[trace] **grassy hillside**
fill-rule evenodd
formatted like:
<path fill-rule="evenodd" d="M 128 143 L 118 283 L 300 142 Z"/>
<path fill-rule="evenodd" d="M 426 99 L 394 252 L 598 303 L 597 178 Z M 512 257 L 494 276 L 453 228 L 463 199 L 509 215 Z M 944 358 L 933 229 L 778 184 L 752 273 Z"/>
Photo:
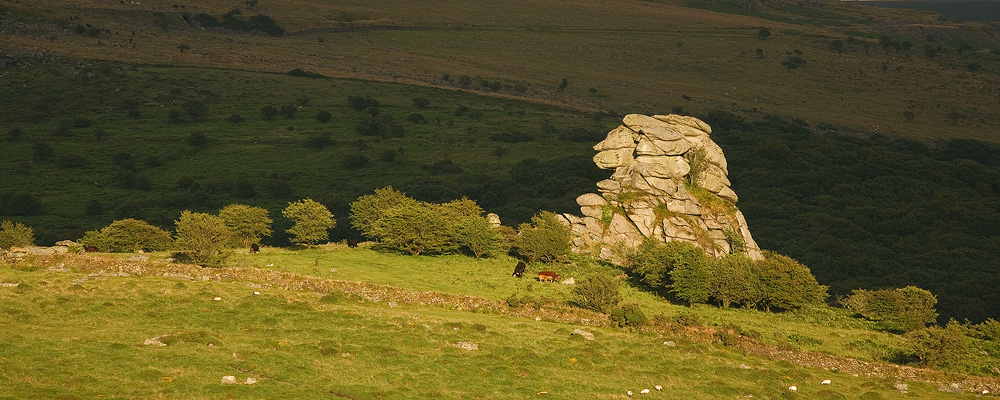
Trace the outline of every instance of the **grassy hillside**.
<path fill-rule="evenodd" d="M 601 327 L 601 317 L 564 307 L 569 287 L 509 278 L 510 260 L 479 261 L 461 257 L 408 257 L 330 246 L 298 252 L 266 248 L 258 255 L 241 255 L 237 267 L 217 269 L 86 256 L 36 258 L 0 268 L 2 320 L 10 333 L 3 344 L 3 397 L 116 398 L 154 397 L 305 398 L 522 398 L 539 395 L 561 398 L 626 398 L 625 392 L 662 385 L 665 390 L 650 397 L 731 398 L 958 398 L 969 397 L 938 391 L 938 387 L 955 381 L 967 389 L 993 383 L 990 379 L 944 375 L 930 370 L 900 370 L 882 363 L 869 364 L 837 358 L 845 354 L 878 361 L 874 346 L 901 346 L 897 337 L 868 330 L 848 316 L 829 311 L 821 320 L 805 315 L 778 315 L 701 307 L 691 309 L 662 302 L 650 293 L 626 288 L 626 300 L 640 302 L 651 313 L 662 313 L 665 323 L 654 330 L 630 331 Z M 721 340 L 736 331 L 759 339 L 758 349 L 775 342 L 780 350 L 768 358 Z M 540 306 L 511 309 L 498 299 L 514 294 L 551 298 Z M 585 262 L 561 266 L 567 274 L 576 276 L 608 267 Z M 219 380 L 231 374 L 240 383 L 256 378 L 257 384 L 222 385 Z M 983 356 L 972 362 L 985 367 L 997 364 L 996 356 Z M 595 334 L 592 342 L 570 333 L 579 327 Z M 679 325 L 677 316 L 704 321 Z M 808 365 L 813 358 L 826 361 L 825 367 Z M 142 344 L 155 337 L 167 346 Z M 478 350 L 462 350 L 462 343 L 475 344 Z M 908 386 L 905 395 L 895 387 L 901 382 Z M 797 395 L 787 391 L 790 384 L 798 387 Z"/>

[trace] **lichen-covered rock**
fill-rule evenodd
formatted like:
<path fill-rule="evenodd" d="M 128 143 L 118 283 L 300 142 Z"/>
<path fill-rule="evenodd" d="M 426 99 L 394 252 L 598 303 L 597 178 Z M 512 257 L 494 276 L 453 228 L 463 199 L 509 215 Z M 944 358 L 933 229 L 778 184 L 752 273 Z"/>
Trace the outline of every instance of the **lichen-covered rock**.
<path fill-rule="evenodd" d="M 712 127 L 697 118 L 673 114 L 649 116 L 629 113 L 623 119 L 623 125 L 609 132 L 607 138 L 593 147 L 598 151 L 593 160 L 600 168 L 615 170 L 609 179 L 597 183 L 599 194 L 591 193 L 577 197 L 583 218 L 566 215 L 563 221 L 572 228 L 574 252 L 593 254 L 613 262 L 622 262 L 615 250 L 621 247 L 634 248 L 647 239 L 662 241 L 685 241 L 700 246 L 710 255 L 723 256 L 735 248 L 743 248 L 750 257 L 760 259 L 762 254 L 751 236 L 744 217 L 734 205 L 739 200 L 728 178 L 728 163 L 722 150 L 709 136 Z M 734 246 L 729 240 L 742 240 L 742 246 Z"/>

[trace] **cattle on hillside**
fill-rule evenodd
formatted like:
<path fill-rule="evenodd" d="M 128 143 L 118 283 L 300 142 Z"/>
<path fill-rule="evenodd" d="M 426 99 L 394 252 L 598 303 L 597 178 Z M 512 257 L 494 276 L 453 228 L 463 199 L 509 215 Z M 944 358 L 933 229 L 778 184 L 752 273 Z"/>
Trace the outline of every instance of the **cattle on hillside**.
<path fill-rule="evenodd" d="M 526 268 L 526 264 L 523 262 L 519 261 L 516 266 L 513 272 L 512 276 L 514 277 L 521 278 Z"/>

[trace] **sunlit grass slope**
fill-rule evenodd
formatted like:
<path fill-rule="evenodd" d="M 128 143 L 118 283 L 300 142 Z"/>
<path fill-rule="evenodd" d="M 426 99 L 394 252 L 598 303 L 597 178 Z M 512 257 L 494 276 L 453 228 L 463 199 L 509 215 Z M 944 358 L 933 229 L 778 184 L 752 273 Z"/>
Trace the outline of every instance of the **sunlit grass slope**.
<path fill-rule="evenodd" d="M 7 398 L 406 398 L 525 398 L 543 395 L 554 398 L 626 398 L 625 392 L 662 385 L 664 391 L 651 393 L 650 398 L 782 398 L 789 395 L 788 386 L 797 385 L 799 398 L 961 398 L 924 383 L 908 382 L 909 394 L 898 393 L 892 379 L 866 378 L 801 367 L 788 362 L 754 358 L 708 342 L 655 333 L 645 333 L 403 303 L 362 301 L 358 297 L 289 290 L 240 280 L 212 280 L 75 272 L 72 262 L 0 270 L 1 322 L 7 333 L 0 347 L 0 396 Z M 303 272 L 320 267 L 319 275 L 343 273 L 345 278 L 360 277 L 363 264 L 348 251 L 275 252 L 268 248 L 259 259 L 242 259 L 247 263 L 265 262 Z M 426 273 L 428 283 L 449 265 L 454 275 L 484 274 L 496 284 L 508 280 L 518 287 L 527 284 L 496 270 L 502 263 L 365 254 L 376 263 L 395 260 L 398 274 Z M 441 280 L 440 292 L 470 292 L 468 283 Z M 385 268 L 372 267 L 365 274 L 374 282 L 392 280 Z M 578 327 L 596 334 L 593 342 L 570 334 Z M 540 293 L 560 293 L 564 286 L 536 284 Z M 157 337 L 168 346 L 143 345 L 147 339 Z M 220 384 L 223 376 L 236 376 L 237 385 Z M 505 291 L 484 289 L 483 295 L 490 298 Z M 834 380 L 832 386 L 820 386 L 822 379 Z M 632 300 L 644 295 L 630 292 Z M 478 350 L 463 350 L 473 343 Z M 243 384 L 248 377 L 258 383 Z"/>

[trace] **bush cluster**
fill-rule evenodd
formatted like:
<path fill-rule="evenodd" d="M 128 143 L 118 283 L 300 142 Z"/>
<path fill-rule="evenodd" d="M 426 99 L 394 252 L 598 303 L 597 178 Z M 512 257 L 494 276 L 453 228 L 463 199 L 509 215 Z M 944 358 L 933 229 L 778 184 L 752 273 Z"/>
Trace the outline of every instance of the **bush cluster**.
<path fill-rule="evenodd" d="M 938 315 L 934 307 L 938 299 L 929 291 L 913 286 L 908 286 L 903 288 L 873 290 L 857 289 L 853 291 L 851 295 L 841 300 L 841 304 L 847 309 L 878 323 L 881 329 L 900 332 L 907 332 L 916 330 L 936 321 Z"/>
<path fill-rule="evenodd" d="M 0 249 L 8 250 L 13 247 L 31 246 L 34 242 L 34 238 L 33 229 L 19 222 L 15 223 L 4 219 L 0 224 Z"/>
<path fill-rule="evenodd" d="M 214 27 L 219 27 L 232 30 L 245 31 L 259 31 L 267 34 L 270 36 L 280 36 L 286 31 L 280 26 L 270 17 L 263 15 L 258 15 L 252 16 L 245 20 L 241 18 L 242 12 L 238 9 L 234 9 L 222 15 L 221 21 L 214 16 L 204 13 L 195 14 L 192 18 L 196 21 L 203 27 L 209 28 Z"/>
<path fill-rule="evenodd" d="M 88 247 L 94 247 L 101 252 L 128 252 L 168 250 L 174 244 L 169 232 L 141 220 L 128 218 L 115 221 L 100 230 L 87 231 L 78 242 L 82 245 Z"/>
<path fill-rule="evenodd" d="M 351 214 L 352 226 L 368 237 L 378 240 L 383 246 L 414 255 L 425 254 L 446 254 L 466 250 L 478 257 L 504 254 L 509 247 L 507 238 L 502 227 L 495 227 L 483 215 L 483 210 L 473 201 L 465 198 L 441 204 L 418 201 L 390 187 L 376 190 L 373 194 L 361 196 L 351 204 Z"/>
<path fill-rule="evenodd" d="M 684 242 L 659 243 L 648 239 L 632 253 L 626 256 L 629 271 L 639 276 L 642 281 L 654 288 L 667 289 L 679 299 L 692 304 L 714 300 L 723 308 L 734 304 L 750 309 L 758 308 L 769 312 L 772 308 L 787 310 L 796 309 L 811 304 L 820 304 L 827 298 L 827 288 L 818 283 L 807 267 L 786 256 L 766 251 L 762 260 L 754 260 L 743 254 L 731 254 L 718 259 L 709 257 L 699 248 L 692 244 Z"/>

